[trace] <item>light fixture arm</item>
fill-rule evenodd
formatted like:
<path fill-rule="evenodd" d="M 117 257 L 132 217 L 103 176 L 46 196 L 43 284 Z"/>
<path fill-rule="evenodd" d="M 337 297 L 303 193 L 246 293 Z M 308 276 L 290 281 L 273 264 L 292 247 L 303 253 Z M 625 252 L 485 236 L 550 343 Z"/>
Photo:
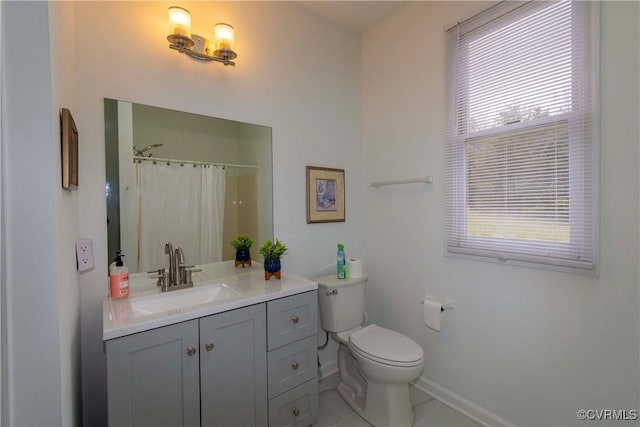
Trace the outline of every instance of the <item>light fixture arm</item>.
<path fill-rule="evenodd" d="M 199 60 L 206 61 L 214 61 L 222 63 L 226 66 L 230 65 L 235 67 L 235 62 L 230 60 L 238 56 L 233 51 L 225 52 L 227 57 L 220 57 L 210 56 L 202 53 L 196 52 L 188 48 L 183 47 L 178 45 L 170 44 L 169 47 L 171 49 L 177 50 L 178 52 L 186 54 L 191 57 Z"/>

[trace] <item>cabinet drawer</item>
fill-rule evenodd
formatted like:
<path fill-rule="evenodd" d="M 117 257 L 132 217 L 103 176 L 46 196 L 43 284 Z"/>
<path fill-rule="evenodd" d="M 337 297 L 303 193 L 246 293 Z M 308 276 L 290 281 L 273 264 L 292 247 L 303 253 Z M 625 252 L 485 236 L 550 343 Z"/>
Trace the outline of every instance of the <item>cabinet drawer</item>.
<path fill-rule="evenodd" d="M 317 367 L 317 347 L 316 336 L 314 335 L 306 338 L 276 349 L 268 353 L 268 393 L 270 399 L 282 393 L 316 377 Z"/>
<path fill-rule="evenodd" d="M 313 291 L 271 301 L 267 303 L 268 340 L 267 338 L 268 350 L 274 349 L 309 336 L 317 334 L 318 324 L 317 291 Z"/>
<path fill-rule="evenodd" d="M 317 421 L 318 409 L 318 388 L 317 379 L 313 379 L 269 401 L 269 427 L 296 427 L 309 426 Z"/>

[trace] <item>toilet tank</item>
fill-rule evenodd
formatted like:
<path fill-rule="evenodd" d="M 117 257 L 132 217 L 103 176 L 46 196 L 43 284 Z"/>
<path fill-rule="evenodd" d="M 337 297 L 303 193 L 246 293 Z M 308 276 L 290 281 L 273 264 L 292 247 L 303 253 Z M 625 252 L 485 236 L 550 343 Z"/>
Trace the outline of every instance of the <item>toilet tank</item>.
<path fill-rule="evenodd" d="M 356 327 L 362 324 L 363 320 L 364 306 L 364 289 L 367 279 L 366 275 L 360 278 L 346 279 L 337 279 L 335 274 L 322 277 L 315 279 L 318 283 L 318 293 L 321 321 L 321 325 L 324 330 L 331 332 L 338 332 L 348 330 Z"/>

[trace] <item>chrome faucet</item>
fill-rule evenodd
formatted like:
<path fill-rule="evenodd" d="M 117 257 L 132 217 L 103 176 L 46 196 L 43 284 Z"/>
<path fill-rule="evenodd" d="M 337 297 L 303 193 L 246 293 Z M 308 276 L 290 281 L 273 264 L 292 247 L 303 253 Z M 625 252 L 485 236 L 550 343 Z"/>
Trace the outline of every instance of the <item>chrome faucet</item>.
<path fill-rule="evenodd" d="M 180 246 L 175 250 L 174 259 L 174 269 L 175 267 L 174 273 L 175 277 L 174 278 L 174 285 L 177 285 L 185 283 L 185 262 L 183 250 Z"/>
<path fill-rule="evenodd" d="M 166 284 L 170 286 L 179 283 L 176 279 L 176 260 L 172 243 L 170 242 L 165 244 L 165 254 L 169 254 L 169 279 L 170 283 Z"/>
<path fill-rule="evenodd" d="M 165 254 L 169 254 L 169 269 L 168 273 L 165 269 L 158 270 L 158 276 L 152 276 L 158 279 L 157 285 L 161 287 L 161 291 L 164 292 L 192 287 L 193 283 L 191 274 L 194 272 L 201 271 L 200 269 L 192 269 L 185 265 L 185 259 L 183 250 L 180 246 L 174 250 L 173 246 L 171 242 L 167 242 L 165 245 Z"/>

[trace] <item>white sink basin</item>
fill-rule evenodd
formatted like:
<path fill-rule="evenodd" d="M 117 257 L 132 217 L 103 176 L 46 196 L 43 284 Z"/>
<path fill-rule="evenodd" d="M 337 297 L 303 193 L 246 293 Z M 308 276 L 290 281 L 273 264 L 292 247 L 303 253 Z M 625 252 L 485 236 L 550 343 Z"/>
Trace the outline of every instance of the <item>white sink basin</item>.
<path fill-rule="evenodd" d="M 178 310 L 188 307 L 215 302 L 224 302 L 229 301 L 238 297 L 240 293 L 224 284 L 215 284 L 217 285 L 200 286 L 181 290 L 171 291 L 166 293 L 156 294 L 130 298 L 130 303 L 134 317 L 141 317 Z"/>

